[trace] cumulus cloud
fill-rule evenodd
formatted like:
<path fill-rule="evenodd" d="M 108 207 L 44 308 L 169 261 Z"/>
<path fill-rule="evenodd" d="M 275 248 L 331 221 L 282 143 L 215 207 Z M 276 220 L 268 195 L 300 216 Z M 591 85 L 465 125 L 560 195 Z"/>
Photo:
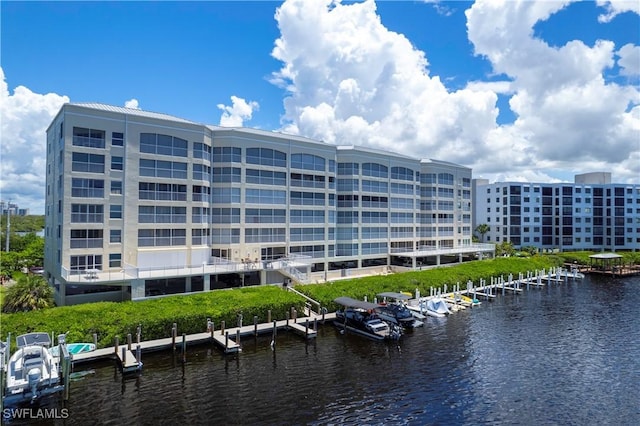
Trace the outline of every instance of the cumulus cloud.
<path fill-rule="evenodd" d="M 124 106 L 127 108 L 136 109 L 140 109 L 138 100 L 134 98 L 131 99 L 125 102 Z"/>
<path fill-rule="evenodd" d="M 627 76 L 640 76 L 640 47 L 632 44 L 626 44 L 617 52 L 618 58 L 619 56 L 618 63 L 621 69 L 620 74 Z"/>
<path fill-rule="evenodd" d="M 371 1 L 346 5 L 328 0 L 320 1 L 293 0 L 284 2 L 277 10 L 276 17 L 281 34 L 271 54 L 284 64 L 271 80 L 289 91 L 284 103 L 285 108 L 283 131 L 301 134 L 330 143 L 364 145 L 410 154 L 416 157 L 447 159 L 451 161 L 470 162 L 497 117 L 496 94 L 489 90 L 459 90 L 451 94 L 437 76 L 430 76 L 427 59 L 422 51 L 416 49 L 405 36 L 385 28 L 376 12 L 376 4 Z"/>
<path fill-rule="evenodd" d="M 2 69 L 0 67 L 0 114 L 2 118 L 0 128 L 0 141 L 2 164 L 0 191 L 3 200 L 7 201 L 10 199 L 21 208 L 28 208 L 31 214 L 44 214 L 44 203 L 46 174 L 46 130 L 55 115 L 64 103 L 69 102 L 69 98 L 54 93 L 42 94 L 35 93 L 23 86 L 17 86 L 11 94 Z"/>
<path fill-rule="evenodd" d="M 640 15 L 640 3 L 636 0 L 597 0 L 597 4 L 604 7 L 607 11 L 606 13 L 599 16 L 598 18 L 599 22 L 607 23 L 612 21 L 616 16 L 622 13 L 629 12 L 634 12 Z"/>
<path fill-rule="evenodd" d="M 639 119 L 637 112 L 628 111 L 629 105 L 637 103 L 638 92 L 633 86 L 623 86 L 606 82 L 602 74 L 614 65 L 614 45 L 611 41 L 599 40 L 591 47 L 578 40 L 573 40 L 560 47 L 551 47 L 542 40 L 531 37 L 533 25 L 567 6 L 569 2 L 505 2 L 501 4 L 482 0 L 477 2 L 466 12 L 469 38 L 477 54 L 488 57 L 495 73 L 503 73 L 513 78 L 512 87 L 515 93 L 510 100 L 510 107 L 518 117 L 514 124 L 495 129 L 488 141 L 492 145 L 506 147 L 510 141 L 515 142 L 519 153 L 528 153 L 523 158 L 530 162 L 532 168 L 548 167 L 569 169 L 578 162 L 583 167 L 600 163 L 605 170 L 611 170 L 638 153 Z M 498 172 L 502 162 L 487 162 L 477 163 L 477 170 Z M 638 180 L 629 170 L 621 171 L 624 178 Z M 508 161 L 508 154 L 496 152 L 504 161 Z"/>
<path fill-rule="evenodd" d="M 350 4 L 327 0 L 287 0 L 277 10 L 275 15 L 280 31 L 271 55 L 283 64 L 270 80 L 286 90 L 282 130 L 337 144 L 362 145 L 394 151 L 420 158 L 436 158 L 473 167 L 475 175 L 498 176 L 509 166 L 509 176 L 552 182 L 553 171 L 570 170 L 580 174 L 598 165 L 598 170 L 611 170 L 616 177 L 636 181 L 628 160 L 638 157 L 638 116 L 636 88 L 605 82 L 604 72 L 614 69 L 616 53 L 621 69 L 630 71 L 634 50 L 625 47 L 616 52 L 613 42 L 601 39 L 591 47 L 579 40 L 570 41 L 563 46 L 553 47 L 532 35 L 535 24 L 548 18 L 569 5 L 570 1 L 544 2 L 522 1 L 495 2 L 479 0 L 466 12 L 468 36 L 476 54 L 486 58 L 493 65 L 492 76 L 505 75 L 505 81 L 473 81 L 461 90 L 450 91 L 437 75 L 431 75 L 427 57 L 404 36 L 386 28 L 382 23 L 373 0 Z M 498 124 L 497 94 L 510 96 L 508 104 L 517 117 L 512 124 Z M 613 13 L 627 7 L 616 2 L 607 9 Z"/>
<path fill-rule="evenodd" d="M 220 126 L 229 127 L 242 127 L 245 120 L 250 120 L 252 117 L 253 111 L 259 109 L 259 104 L 253 100 L 248 102 L 244 99 L 235 96 L 231 96 L 232 106 L 227 106 L 223 104 L 218 104 L 217 107 L 223 111 L 219 123 Z"/>

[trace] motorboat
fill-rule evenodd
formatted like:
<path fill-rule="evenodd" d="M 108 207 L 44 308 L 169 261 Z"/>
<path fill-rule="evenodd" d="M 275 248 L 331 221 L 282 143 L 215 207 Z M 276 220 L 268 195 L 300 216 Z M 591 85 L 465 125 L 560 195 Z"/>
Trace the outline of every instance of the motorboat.
<path fill-rule="evenodd" d="M 64 386 L 60 384 L 59 366 L 57 361 L 49 351 L 51 340 L 47 333 L 27 333 L 16 338 L 18 348 L 8 361 L 6 375 L 6 398 L 11 399 L 35 401 L 44 395 L 62 390 Z"/>
<path fill-rule="evenodd" d="M 416 328 L 424 325 L 424 322 L 415 315 L 407 306 L 407 302 L 411 297 L 403 293 L 386 292 L 376 295 L 383 300 L 382 301 L 378 300 L 379 306 L 377 309 L 378 315 L 384 320 L 401 326 L 404 328 Z M 417 315 L 421 315 L 420 313 L 416 312 Z"/>
<path fill-rule="evenodd" d="M 380 306 L 377 304 L 358 300 L 348 297 L 339 297 L 333 301 L 343 307 L 336 312 L 336 319 L 333 323 L 343 332 L 350 331 L 364 336 L 374 340 L 398 340 L 402 334 L 400 326 L 396 324 L 390 323 L 382 319 L 377 310 Z"/>
<path fill-rule="evenodd" d="M 413 311 L 416 311 L 429 316 L 436 317 L 443 317 L 451 313 L 445 300 L 439 297 L 421 298 L 416 306 L 409 306 L 407 307 Z"/>

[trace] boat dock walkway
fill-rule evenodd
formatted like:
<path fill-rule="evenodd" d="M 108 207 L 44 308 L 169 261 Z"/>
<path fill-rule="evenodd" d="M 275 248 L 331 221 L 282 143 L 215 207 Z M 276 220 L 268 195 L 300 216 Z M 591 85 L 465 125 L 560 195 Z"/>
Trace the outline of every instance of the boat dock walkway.
<path fill-rule="evenodd" d="M 73 355 L 72 363 L 84 363 L 106 358 L 117 358 L 124 372 L 134 371 L 141 366 L 140 359 L 140 353 L 169 349 L 182 348 L 187 345 L 213 342 L 222 349 L 224 353 L 233 353 L 242 351 L 240 339 L 247 336 L 256 336 L 260 334 L 276 333 L 280 329 L 290 330 L 306 339 L 311 339 L 317 337 L 317 323 L 323 321 L 330 321 L 335 319 L 335 313 L 327 313 L 323 315 L 314 315 L 293 319 L 275 320 L 270 323 L 255 323 L 251 325 L 215 330 L 211 322 L 210 330 L 201 333 L 176 335 L 175 327 L 172 331 L 172 337 L 152 340 L 131 342 L 130 334 L 125 344 L 113 346 Z"/>
<path fill-rule="evenodd" d="M 511 273 L 506 280 L 502 277 L 492 278 L 489 285 L 485 280 L 481 279 L 478 286 L 474 286 L 473 282 L 469 281 L 465 289 L 461 288 L 459 283 L 453 286 L 453 291 L 448 291 L 446 284 L 443 289 L 438 289 L 432 288 L 430 296 L 426 296 L 422 298 L 439 297 L 452 304 L 456 304 L 465 307 L 472 307 L 474 303 L 464 300 L 459 296 L 466 296 L 473 299 L 483 297 L 488 300 L 496 297 L 500 291 L 503 295 L 508 291 L 515 293 L 519 293 L 531 286 L 541 287 L 553 283 L 563 283 L 570 279 L 577 280 L 584 278 L 584 275 L 577 270 L 568 271 L 561 268 L 551 268 L 547 273 L 545 270 L 532 272 L 527 272 L 527 274 L 520 273 L 516 279 Z M 411 302 L 421 299 L 419 293 Z"/>

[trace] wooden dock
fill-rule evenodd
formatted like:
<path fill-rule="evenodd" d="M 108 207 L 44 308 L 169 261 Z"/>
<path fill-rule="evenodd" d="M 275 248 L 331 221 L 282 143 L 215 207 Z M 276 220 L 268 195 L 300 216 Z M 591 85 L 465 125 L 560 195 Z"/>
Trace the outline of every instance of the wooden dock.
<path fill-rule="evenodd" d="M 254 336 L 271 333 L 282 329 L 291 331 L 308 340 L 317 337 L 318 322 L 335 320 L 335 313 L 328 313 L 323 315 L 315 315 L 293 319 L 279 320 L 268 323 L 259 323 L 237 327 L 216 330 L 212 329 L 205 332 L 144 341 L 135 342 L 99 349 L 89 352 L 73 355 L 72 363 L 79 364 L 107 358 L 116 358 L 121 365 L 123 373 L 135 371 L 139 369 L 141 365 L 133 351 L 140 351 L 140 353 L 170 349 L 184 348 L 182 346 L 212 342 L 222 349 L 224 353 L 236 353 L 241 351 L 241 337 Z"/>

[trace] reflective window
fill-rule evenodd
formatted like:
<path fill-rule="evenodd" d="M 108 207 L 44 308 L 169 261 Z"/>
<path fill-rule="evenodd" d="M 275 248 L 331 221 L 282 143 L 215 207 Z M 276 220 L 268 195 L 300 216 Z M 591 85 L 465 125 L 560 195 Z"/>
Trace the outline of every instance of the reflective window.
<path fill-rule="evenodd" d="M 325 165 L 325 159 L 319 156 L 314 155 L 310 154 L 291 154 L 291 167 L 293 168 L 309 170 L 322 171 L 324 172 L 326 168 Z"/>
<path fill-rule="evenodd" d="M 149 133 L 140 133 L 140 152 L 145 153 L 182 157 L 188 157 L 188 143 L 186 140 L 168 135 Z"/>
<path fill-rule="evenodd" d="M 256 164 L 268 166 L 281 167 L 287 167 L 286 154 L 282 152 L 275 150 L 267 148 L 248 148 L 246 151 L 246 162 L 249 164 Z"/>

